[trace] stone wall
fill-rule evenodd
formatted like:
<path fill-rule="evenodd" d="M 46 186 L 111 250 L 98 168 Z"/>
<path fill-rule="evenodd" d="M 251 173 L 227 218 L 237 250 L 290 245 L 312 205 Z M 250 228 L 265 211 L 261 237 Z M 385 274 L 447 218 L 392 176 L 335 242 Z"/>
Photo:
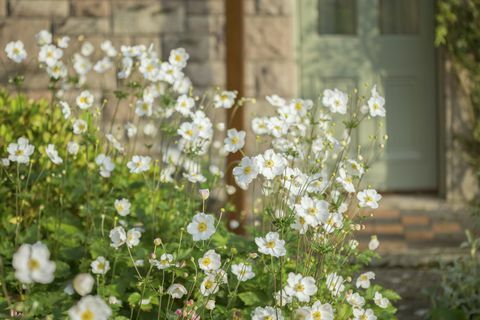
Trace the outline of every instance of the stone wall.
<path fill-rule="evenodd" d="M 246 0 L 244 5 L 245 15 L 245 90 L 245 96 L 256 98 L 258 103 L 247 105 L 245 115 L 246 127 L 250 128 L 251 119 L 255 116 L 261 114 L 270 114 L 274 109 L 265 102 L 265 96 L 275 94 L 289 99 L 296 96 L 298 88 L 296 74 L 297 67 L 295 57 L 296 52 L 295 41 L 295 1 L 287 0 Z M 254 136 L 250 134 L 248 146 L 253 149 L 255 147 Z"/>
<path fill-rule="evenodd" d="M 68 35 L 73 38 L 81 36 L 95 44 L 99 44 L 103 39 L 111 39 L 115 45 L 140 43 L 147 44 L 153 43 L 162 56 L 166 57 L 171 49 L 181 46 L 186 48 L 191 57 L 187 73 L 197 87 L 204 88 L 214 85 L 225 86 L 224 0 L 60 0 L 0 0 L 0 47 L 2 51 L 6 43 L 12 40 L 20 39 L 25 43 L 29 54 L 36 53 L 33 37 L 39 30 L 46 29 L 57 35 Z M 116 84 L 113 72 L 109 77 L 100 79 L 103 85 L 109 89 Z M 28 88 L 33 90 L 41 88 L 33 81 L 27 84 Z"/>

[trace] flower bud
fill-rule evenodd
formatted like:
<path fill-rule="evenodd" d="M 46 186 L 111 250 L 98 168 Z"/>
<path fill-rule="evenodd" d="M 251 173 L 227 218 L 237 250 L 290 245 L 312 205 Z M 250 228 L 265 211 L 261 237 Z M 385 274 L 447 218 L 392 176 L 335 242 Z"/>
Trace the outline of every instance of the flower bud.
<path fill-rule="evenodd" d="M 80 273 L 74 278 L 73 283 L 73 287 L 78 294 L 82 296 L 89 294 L 92 290 L 95 282 L 94 277 L 87 273 Z"/>
<path fill-rule="evenodd" d="M 209 193 L 210 195 L 209 189 L 201 189 L 200 188 L 199 193 L 203 201 L 207 200 L 209 197 Z"/>

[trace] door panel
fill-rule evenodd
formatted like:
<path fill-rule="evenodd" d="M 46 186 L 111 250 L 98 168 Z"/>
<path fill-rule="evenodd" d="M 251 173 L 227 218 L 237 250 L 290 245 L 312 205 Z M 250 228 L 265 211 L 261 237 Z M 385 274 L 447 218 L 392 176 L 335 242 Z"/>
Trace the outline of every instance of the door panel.
<path fill-rule="evenodd" d="M 433 0 L 303 0 L 299 2 L 299 47 L 300 83 L 302 95 L 316 100 L 324 89 L 336 87 L 351 93 L 354 86 L 364 94 L 370 94 L 368 89 L 375 83 L 386 99 L 387 118 L 379 119 L 363 124 L 359 131 L 358 141 L 363 145 L 367 144 L 369 135 L 388 133 L 389 139 L 384 154 L 371 169 L 367 182 L 386 190 L 399 191 L 434 190 L 437 186 L 436 145 L 435 72 L 433 39 L 434 27 Z M 379 121 L 383 121 L 381 127 Z"/>

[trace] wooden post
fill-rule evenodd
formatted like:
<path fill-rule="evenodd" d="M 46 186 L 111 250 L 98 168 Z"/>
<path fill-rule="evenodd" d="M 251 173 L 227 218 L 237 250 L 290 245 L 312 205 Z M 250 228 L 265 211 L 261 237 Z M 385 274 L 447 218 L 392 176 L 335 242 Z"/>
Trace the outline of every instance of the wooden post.
<path fill-rule="evenodd" d="M 226 43 L 226 82 L 227 90 L 236 90 L 238 93 L 237 97 L 244 97 L 244 11 L 243 0 L 225 0 L 226 24 L 225 23 Z M 240 152 L 229 154 L 227 158 L 227 164 L 228 172 L 226 173 L 227 183 L 237 187 L 237 192 L 228 198 L 235 205 L 236 209 L 234 214 L 230 218 L 239 221 L 241 225 L 234 231 L 240 234 L 245 232 L 242 222 L 246 206 L 245 201 L 245 192 L 236 186 L 232 172 L 234 162 L 240 161 L 242 157 Z M 229 127 L 239 130 L 244 130 L 244 124 L 243 107 L 238 110 L 234 114 Z M 227 120 L 232 117 L 233 108 L 227 110 Z"/>

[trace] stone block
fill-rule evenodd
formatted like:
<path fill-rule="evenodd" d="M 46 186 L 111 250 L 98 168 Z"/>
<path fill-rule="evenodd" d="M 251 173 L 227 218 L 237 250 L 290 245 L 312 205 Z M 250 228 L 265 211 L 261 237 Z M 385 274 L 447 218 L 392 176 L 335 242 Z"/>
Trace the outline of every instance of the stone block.
<path fill-rule="evenodd" d="M 191 78 L 192 82 L 195 87 L 203 87 L 205 88 L 215 86 L 225 87 L 225 64 L 220 61 L 218 62 L 211 62 L 197 63 L 193 62 L 188 65 L 186 69 L 186 74 Z"/>
<path fill-rule="evenodd" d="M 77 17 L 71 17 L 61 21 L 56 21 L 55 26 L 56 32 L 60 34 L 71 35 L 87 35 L 106 34 L 110 33 L 110 24 L 108 18 Z"/>
<path fill-rule="evenodd" d="M 10 2 L 9 8 L 11 16 L 34 17 L 67 17 L 69 14 L 69 2 L 66 0 L 14 0 Z"/>
<path fill-rule="evenodd" d="M 5 17 L 7 14 L 7 0 L 0 0 L 0 17 Z"/>
<path fill-rule="evenodd" d="M 72 9 L 73 15 L 77 16 L 98 17 L 105 17 L 110 16 L 111 12 L 111 2 L 104 0 L 73 0 L 72 3 Z"/>
<path fill-rule="evenodd" d="M 247 59 L 279 59 L 292 57 L 294 52 L 293 37 L 293 28 L 294 30 L 292 19 L 288 17 L 247 17 L 245 20 L 245 51 Z"/>
<path fill-rule="evenodd" d="M 294 98 L 297 92 L 296 65 L 293 60 L 289 61 L 267 61 L 251 63 L 247 62 L 246 69 L 246 84 L 247 88 L 251 88 L 255 91 L 249 91 L 249 94 L 255 97 L 263 99 L 266 95 L 277 94 L 286 98 Z"/>
<path fill-rule="evenodd" d="M 187 13 L 190 14 L 215 15 L 224 15 L 225 9 L 224 0 L 188 0 L 187 5 Z"/>
<path fill-rule="evenodd" d="M 219 38 L 214 36 L 194 34 L 184 34 L 182 35 L 170 35 L 163 38 L 162 48 L 164 57 L 168 57 L 170 50 L 180 47 L 183 47 L 190 54 L 190 61 L 196 62 L 200 62 L 208 60 L 214 60 L 221 59 L 224 55 L 225 45 L 221 38 Z"/>
<path fill-rule="evenodd" d="M 50 30 L 50 22 L 48 19 L 34 18 L 20 18 L 6 18 L 0 19 L 0 48 L 4 48 L 7 43 L 14 40 L 21 40 L 24 44 L 29 58 L 36 55 L 38 51 L 38 49 L 35 43 L 35 35 L 41 30 Z"/>
<path fill-rule="evenodd" d="M 187 28 L 189 33 L 202 33 L 206 34 L 207 33 L 224 34 L 225 29 L 225 20 L 224 16 L 206 15 L 189 15 L 187 18 Z"/>
<path fill-rule="evenodd" d="M 184 2 L 178 1 L 117 1 L 113 3 L 112 13 L 113 15 L 113 32 L 116 34 L 127 34 L 170 33 L 182 32 L 184 30 L 185 10 L 185 6 Z"/>
<path fill-rule="evenodd" d="M 287 0 L 246 0 L 244 3 L 244 12 L 248 15 L 259 15 L 282 16 L 291 16 L 295 5 L 295 1 Z"/>

